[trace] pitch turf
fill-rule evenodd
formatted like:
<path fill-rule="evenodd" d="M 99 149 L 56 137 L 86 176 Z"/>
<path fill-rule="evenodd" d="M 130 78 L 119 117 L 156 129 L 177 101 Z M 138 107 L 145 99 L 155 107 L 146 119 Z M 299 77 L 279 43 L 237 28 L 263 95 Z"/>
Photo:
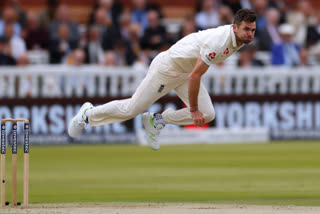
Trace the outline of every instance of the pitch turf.
<path fill-rule="evenodd" d="M 30 150 L 30 203 L 59 202 L 201 202 L 228 203 L 271 204 L 320 205 L 320 142 L 276 142 L 271 144 L 193 145 L 162 146 L 159 151 L 154 151 L 148 148 L 135 145 L 94 145 L 42 146 L 33 146 Z M 7 198 L 11 197 L 10 189 L 10 155 L 7 155 Z M 20 153 L 18 176 L 22 177 L 22 157 Z M 22 178 L 19 179 L 19 190 L 22 190 Z M 22 191 L 18 195 L 20 202 L 22 199 Z"/>

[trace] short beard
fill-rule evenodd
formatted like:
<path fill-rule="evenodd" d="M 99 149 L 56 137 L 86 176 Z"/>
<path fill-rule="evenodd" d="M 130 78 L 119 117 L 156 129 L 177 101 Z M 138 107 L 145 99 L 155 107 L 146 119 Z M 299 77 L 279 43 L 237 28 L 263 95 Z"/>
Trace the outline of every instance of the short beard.
<path fill-rule="evenodd" d="M 244 44 L 248 44 L 252 41 L 249 41 L 243 40 L 236 36 L 237 43 L 238 42 L 239 42 L 243 45 Z"/>
<path fill-rule="evenodd" d="M 250 41 L 239 39 L 238 37 L 238 41 L 242 43 L 243 44 L 248 44 L 253 41 L 251 39 Z"/>

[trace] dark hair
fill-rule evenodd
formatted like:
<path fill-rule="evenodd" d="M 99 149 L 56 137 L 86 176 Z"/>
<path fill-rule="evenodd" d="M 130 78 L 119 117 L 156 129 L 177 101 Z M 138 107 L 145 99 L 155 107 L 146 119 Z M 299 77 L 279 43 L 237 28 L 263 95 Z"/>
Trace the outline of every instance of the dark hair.
<path fill-rule="evenodd" d="M 233 23 L 239 25 L 242 21 L 249 22 L 254 22 L 256 21 L 256 17 L 257 17 L 255 12 L 253 10 L 247 9 L 240 9 L 242 10 L 238 10 L 235 15 Z"/>

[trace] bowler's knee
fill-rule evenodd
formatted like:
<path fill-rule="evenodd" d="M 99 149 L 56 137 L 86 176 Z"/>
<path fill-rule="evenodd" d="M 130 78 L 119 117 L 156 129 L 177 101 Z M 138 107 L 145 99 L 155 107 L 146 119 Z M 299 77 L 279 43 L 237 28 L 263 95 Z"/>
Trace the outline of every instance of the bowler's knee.
<path fill-rule="evenodd" d="M 132 109 L 128 109 L 126 112 L 127 116 L 131 117 L 132 118 L 136 117 L 138 115 L 144 111 L 136 108 L 130 108 Z"/>
<path fill-rule="evenodd" d="M 129 115 L 133 118 L 137 116 L 145 111 L 146 107 L 143 108 L 143 107 L 135 105 L 133 105 L 129 108 L 128 112 L 128 116 Z"/>
<path fill-rule="evenodd" d="M 215 118 L 215 111 L 213 107 L 212 105 L 212 107 L 207 109 L 205 110 L 207 111 L 203 112 L 205 116 L 205 122 L 207 123 L 213 121 Z"/>

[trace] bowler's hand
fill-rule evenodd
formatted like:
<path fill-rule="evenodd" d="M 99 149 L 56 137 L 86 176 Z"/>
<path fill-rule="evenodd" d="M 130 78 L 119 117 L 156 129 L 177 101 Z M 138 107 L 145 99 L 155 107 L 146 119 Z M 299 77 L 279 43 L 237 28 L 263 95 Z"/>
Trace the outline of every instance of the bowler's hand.
<path fill-rule="evenodd" d="M 205 123 L 205 119 L 203 113 L 198 110 L 190 112 L 191 114 L 193 122 L 194 120 L 194 125 L 197 126 L 198 126 L 202 127 Z"/>

